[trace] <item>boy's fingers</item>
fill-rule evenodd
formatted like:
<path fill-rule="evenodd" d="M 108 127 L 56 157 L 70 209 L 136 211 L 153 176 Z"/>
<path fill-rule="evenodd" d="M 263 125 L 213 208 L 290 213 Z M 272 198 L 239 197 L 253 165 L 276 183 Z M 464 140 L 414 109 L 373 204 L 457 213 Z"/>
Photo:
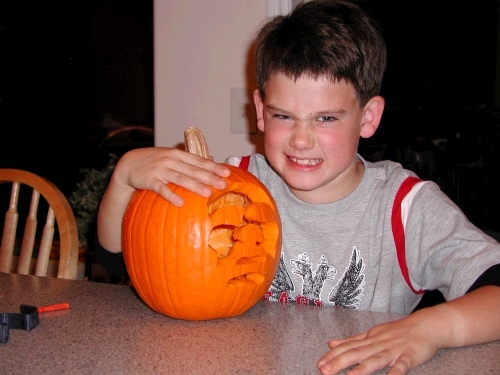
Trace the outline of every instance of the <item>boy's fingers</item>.
<path fill-rule="evenodd" d="M 186 172 L 186 174 L 179 172 L 173 173 L 170 177 L 170 182 L 176 185 L 184 188 L 202 196 L 210 196 L 212 192 L 210 186 L 219 189 L 225 188 L 227 184 L 224 178 L 207 171 L 198 169 L 199 170 Z"/>
<path fill-rule="evenodd" d="M 196 164 L 196 165 L 205 170 L 207 170 L 221 177 L 228 177 L 231 173 L 230 169 L 226 166 L 223 164 L 214 162 L 213 159 L 209 159 L 201 158 L 201 156 L 198 160 L 200 164 Z"/>
<path fill-rule="evenodd" d="M 184 200 L 170 189 L 169 189 L 167 185 L 163 183 L 162 182 L 160 188 L 155 192 L 175 206 L 180 207 L 184 206 Z"/>
<path fill-rule="evenodd" d="M 212 194 L 212 190 L 210 186 L 217 189 L 223 189 L 228 185 L 225 179 L 214 174 L 204 171 L 201 179 L 207 182 L 200 182 L 185 174 L 180 173 L 176 173 L 171 176 L 171 182 L 176 185 L 184 188 L 192 192 L 201 196 L 208 197 Z M 156 184 L 152 189 L 154 191 L 174 205 L 180 207 L 184 204 L 184 200 L 178 195 L 173 192 L 164 181 L 158 180 Z"/>
<path fill-rule="evenodd" d="M 182 163 L 177 163 L 176 166 L 171 166 L 171 169 L 177 171 L 182 174 L 185 174 L 201 182 L 206 183 L 217 188 L 220 184 L 220 178 L 224 178 L 230 176 L 231 172 L 227 166 L 223 164 L 214 162 L 208 159 L 184 152 L 183 151 L 180 161 Z"/>

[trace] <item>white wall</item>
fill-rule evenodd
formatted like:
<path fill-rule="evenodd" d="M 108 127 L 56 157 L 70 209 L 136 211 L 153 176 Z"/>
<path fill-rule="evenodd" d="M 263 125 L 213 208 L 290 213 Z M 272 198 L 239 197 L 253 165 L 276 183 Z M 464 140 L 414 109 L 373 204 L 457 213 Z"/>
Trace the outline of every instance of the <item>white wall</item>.
<path fill-rule="evenodd" d="M 219 163 L 230 155 L 244 155 L 256 152 L 262 152 L 262 134 L 236 133 L 231 131 L 231 89 L 238 88 L 255 89 L 253 64 L 248 55 L 252 41 L 258 29 L 267 18 L 268 0 L 154 0 L 154 67 L 155 145 L 160 146 L 176 147 L 183 144 L 183 131 L 190 126 L 196 126 L 204 133 L 211 154 Z M 248 128 L 255 127 L 254 119 L 248 120 L 253 122 L 246 124 Z"/>

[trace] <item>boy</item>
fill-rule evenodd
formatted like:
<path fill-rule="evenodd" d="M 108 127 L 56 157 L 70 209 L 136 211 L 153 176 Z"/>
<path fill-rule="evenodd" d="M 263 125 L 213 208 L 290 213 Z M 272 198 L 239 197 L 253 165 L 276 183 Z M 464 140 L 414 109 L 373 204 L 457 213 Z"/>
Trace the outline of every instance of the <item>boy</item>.
<path fill-rule="evenodd" d="M 354 365 L 353 374 L 367 374 L 389 366 L 391 374 L 402 374 L 431 358 L 441 348 L 467 345 L 500 339 L 500 289 L 499 284 L 500 244 L 473 226 L 456 206 L 431 182 L 420 181 L 413 173 L 392 162 L 368 163 L 357 154 L 359 137 L 369 138 L 377 130 L 384 108 L 384 100 L 379 94 L 386 63 L 385 44 L 375 22 L 356 6 L 348 2 L 315 0 L 298 5 L 288 17 L 279 16 L 265 24 L 257 37 L 256 68 L 258 89 L 254 93 L 258 128 L 265 133 L 265 156 L 253 155 L 249 158 L 231 157 L 226 162 L 237 165 L 249 160 L 248 169 L 266 185 L 277 202 L 283 224 L 283 260 L 266 298 L 277 301 L 410 314 L 401 320 L 377 326 L 352 338 L 330 340 L 330 349 L 317 363 L 322 374 L 333 374 Z M 102 247 L 113 253 L 121 252 L 121 220 L 129 199 L 135 189 L 151 189 L 179 207 L 184 202 L 164 185 L 169 181 L 207 197 L 211 192 L 207 185 L 222 189 L 229 171 L 222 165 L 179 150 L 159 147 L 133 150 L 124 155 L 117 165 L 100 207 L 98 222 L 98 238 Z M 426 290 L 439 289 L 449 302 L 411 313 Z"/>

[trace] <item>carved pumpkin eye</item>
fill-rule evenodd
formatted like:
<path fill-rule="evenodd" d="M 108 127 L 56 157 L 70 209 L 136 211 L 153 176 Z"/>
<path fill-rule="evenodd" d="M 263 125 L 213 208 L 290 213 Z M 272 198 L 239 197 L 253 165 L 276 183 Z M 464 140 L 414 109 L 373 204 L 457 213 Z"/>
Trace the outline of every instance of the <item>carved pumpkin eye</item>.
<path fill-rule="evenodd" d="M 255 305 L 263 296 L 270 286 L 279 263 L 281 247 L 281 223 L 275 202 L 263 184 L 252 174 L 239 168 L 228 166 L 232 172 L 225 190 L 214 190 L 210 198 L 201 197 L 183 188 L 169 184 L 169 188 L 184 199 L 185 204 L 182 208 L 175 207 L 152 191 L 139 190 L 134 193 L 127 208 L 123 221 L 122 233 L 123 255 L 133 285 L 139 295 L 148 306 L 158 312 L 174 318 L 190 320 L 203 320 L 230 317 L 240 315 Z"/>

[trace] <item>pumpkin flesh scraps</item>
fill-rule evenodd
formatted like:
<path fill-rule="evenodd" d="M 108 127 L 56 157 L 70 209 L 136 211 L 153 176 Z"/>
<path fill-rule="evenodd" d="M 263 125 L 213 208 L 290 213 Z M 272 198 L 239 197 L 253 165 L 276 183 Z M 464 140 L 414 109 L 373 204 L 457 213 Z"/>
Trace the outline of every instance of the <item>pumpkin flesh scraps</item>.
<path fill-rule="evenodd" d="M 214 227 L 209 236 L 208 245 L 217 252 L 219 258 L 223 258 L 227 256 L 231 250 L 235 242 L 258 244 L 264 242 L 264 234 L 259 224 L 265 222 L 272 220 L 274 213 L 271 207 L 266 203 L 260 202 L 252 203 L 248 197 L 242 194 L 233 192 L 229 192 L 217 198 L 217 199 L 208 205 L 209 216 L 213 223 L 218 223 Z"/>
<path fill-rule="evenodd" d="M 252 202 L 246 195 L 230 192 L 219 197 L 208 206 L 209 217 L 215 225 L 209 236 L 209 246 L 217 252 L 219 261 L 223 261 L 219 266 L 230 263 L 236 265 L 230 269 L 239 270 L 237 275 L 228 275 L 228 287 L 250 283 L 257 285 L 265 283 L 266 278 L 262 273 L 262 265 L 267 261 L 266 249 L 262 244 L 265 240 L 264 229 L 273 235 L 267 240 L 271 243 L 276 241 L 275 233 L 279 231 L 277 226 L 273 227 L 268 225 L 262 227 L 263 223 L 272 222 L 275 214 L 272 208 L 266 202 Z"/>
<path fill-rule="evenodd" d="M 216 210 L 211 212 L 209 207 L 209 216 L 210 220 L 218 225 L 229 225 L 235 227 L 241 225 L 244 214 L 244 207 L 237 205 L 232 206 L 226 206 L 219 208 Z"/>
<path fill-rule="evenodd" d="M 243 224 L 244 207 L 248 202 L 248 198 L 244 195 L 237 193 L 231 191 L 219 197 L 208 205 L 209 218 L 215 225 L 209 236 L 208 245 L 217 252 L 219 258 L 223 258 L 228 255 L 234 243 L 233 236 L 233 232 L 235 228 Z"/>
<path fill-rule="evenodd" d="M 215 250 L 218 254 L 218 258 L 222 258 L 227 256 L 233 245 L 232 235 L 234 227 L 223 225 L 225 226 L 219 226 L 213 229 L 210 234 L 208 243 L 211 248 Z"/>
<path fill-rule="evenodd" d="M 239 205 L 230 205 L 224 206 L 225 203 L 230 203 L 234 202 L 239 203 L 244 201 L 240 199 L 230 201 L 223 198 L 227 195 L 231 195 L 227 194 L 217 200 L 214 205 L 208 205 L 209 217 L 212 222 L 217 224 L 210 233 L 208 243 L 210 247 L 218 253 L 218 258 L 222 258 L 227 256 L 233 245 L 233 241 L 232 239 L 234 228 L 241 225 L 244 211 L 243 207 Z M 236 197 L 236 194 L 231 194 L 232 196 Z"/>
<path fill-rule="evenodd" d="M 233 192 L 229 192 L 224 194 L 208 205 L 208 210 L 209 214 L 213 213 L 214 211 L 227 206 L 239 206 L 243 207 L 249 202 L 247 197 L 245 195 Z"/>
<path fill-rule="evenodd" d="M 261 202 L 256 202 L 246 206 L 244 215 L 245 219 L 251 222 L 255 222 L 262 223 L 267 222 L 273 219 L 274 215 L 274 211 L 267 203 Z"/>
<path fill-rule="evenodd" d="M 249 224 L 241 226 L 235 229 L 232 236 L 234 240 L 242 242 L 249 242 L 253 241 L 256 243 L 262 243 L 264 240 L 264 235 L 261 228 L 257 225 L 253 223 L 249 223 Z"/>

